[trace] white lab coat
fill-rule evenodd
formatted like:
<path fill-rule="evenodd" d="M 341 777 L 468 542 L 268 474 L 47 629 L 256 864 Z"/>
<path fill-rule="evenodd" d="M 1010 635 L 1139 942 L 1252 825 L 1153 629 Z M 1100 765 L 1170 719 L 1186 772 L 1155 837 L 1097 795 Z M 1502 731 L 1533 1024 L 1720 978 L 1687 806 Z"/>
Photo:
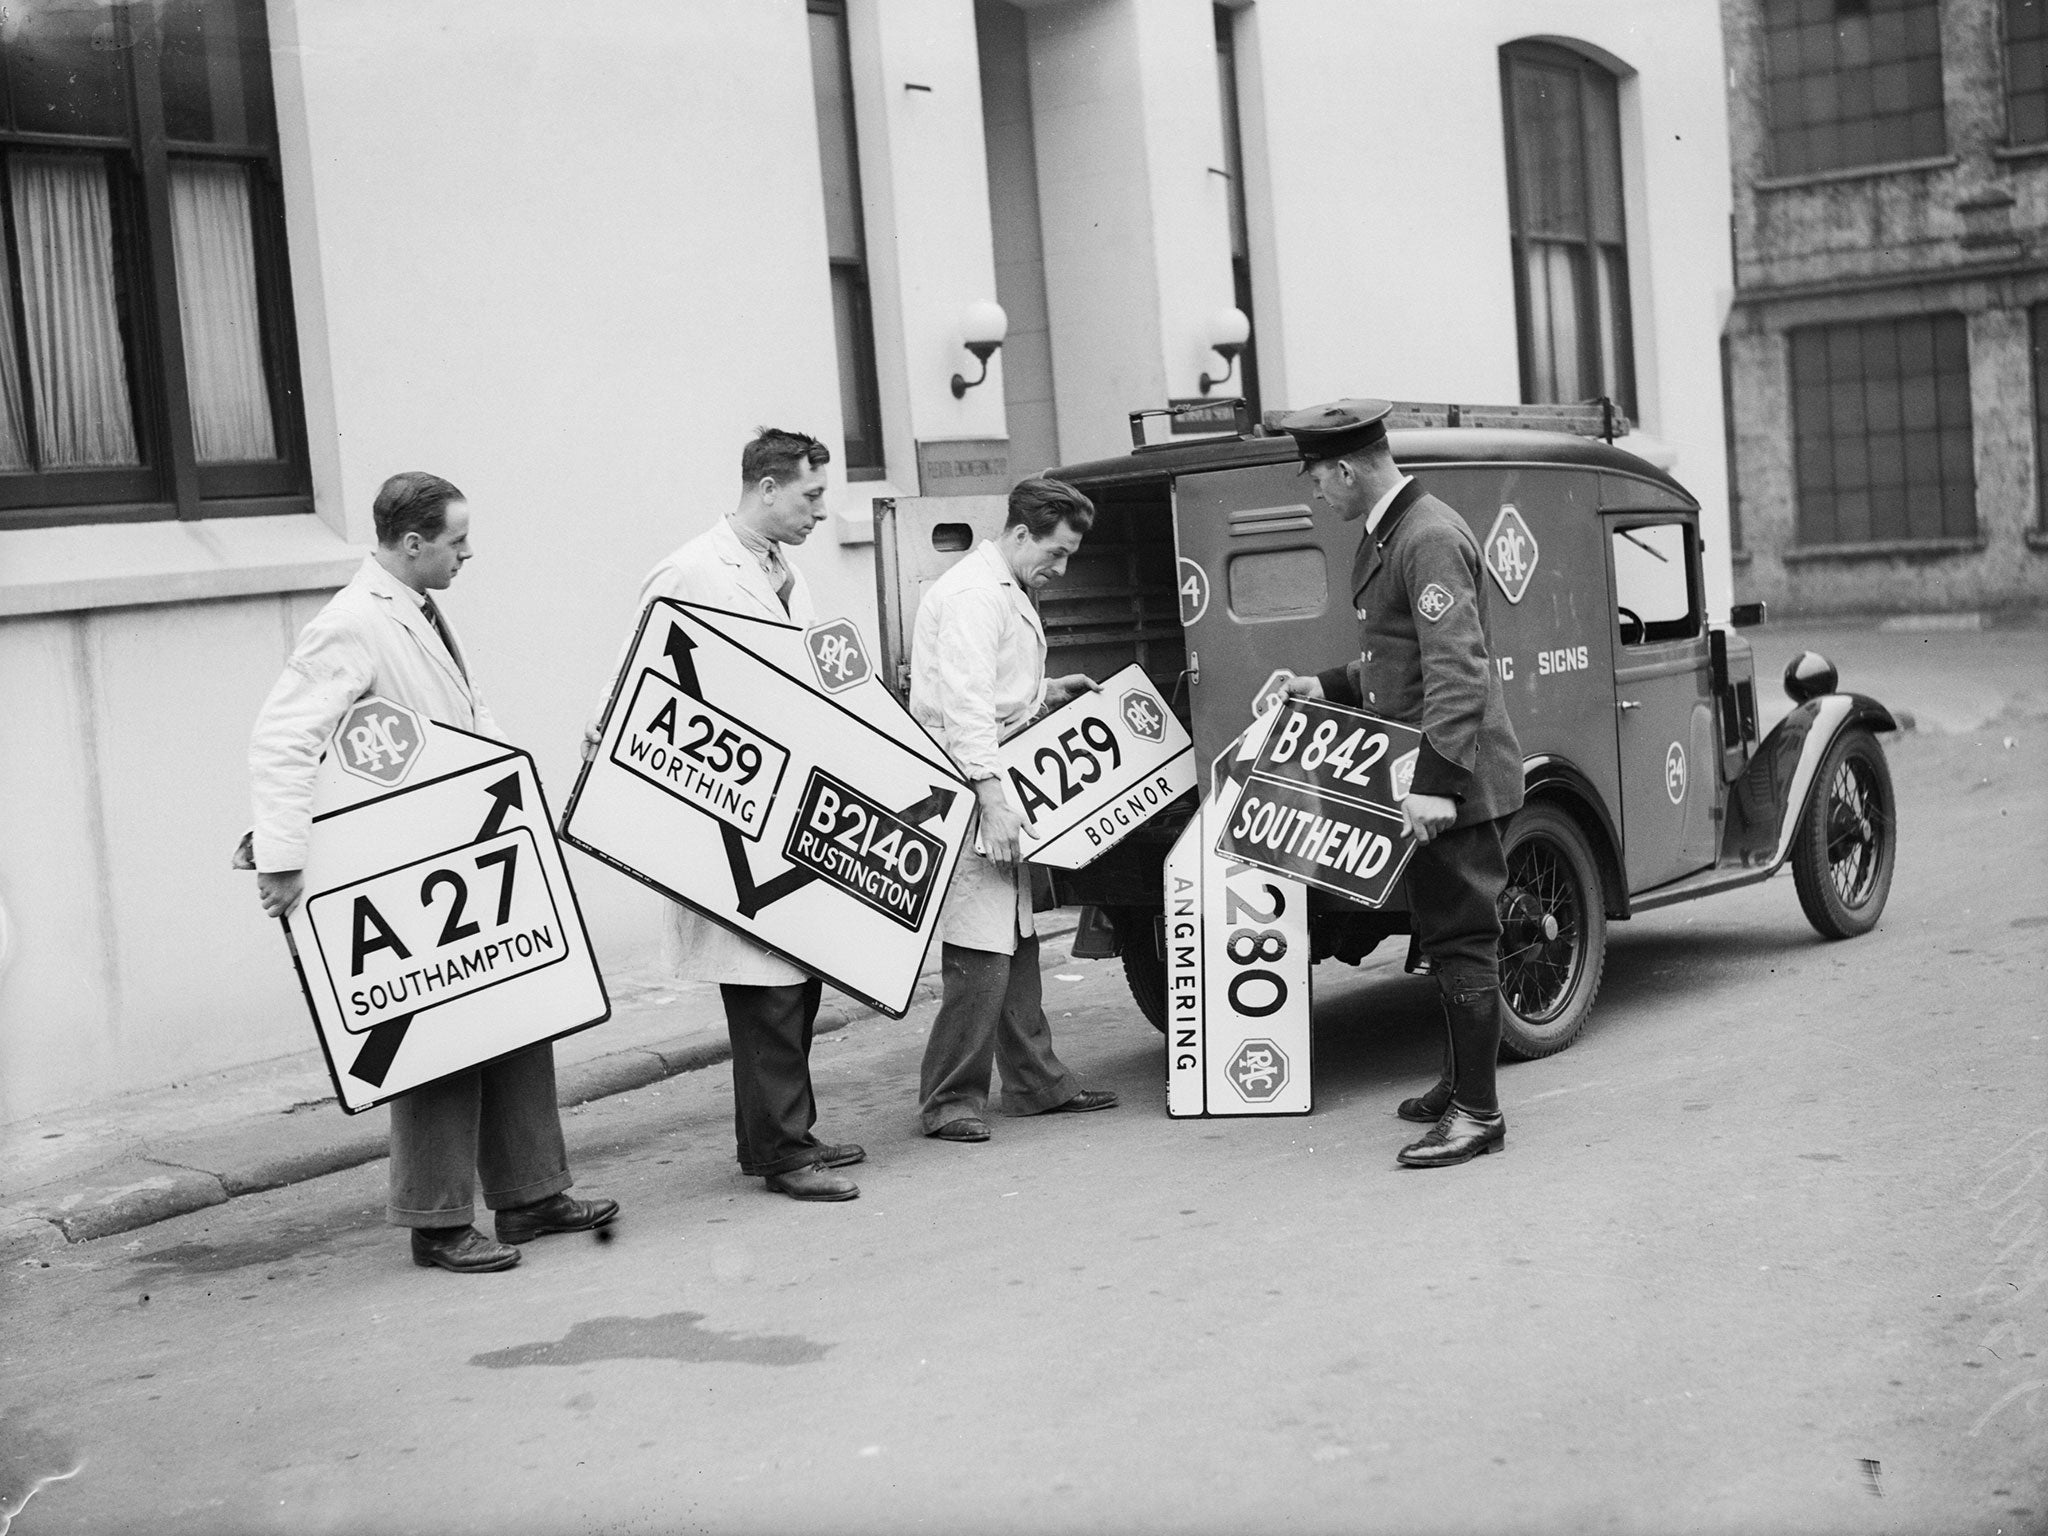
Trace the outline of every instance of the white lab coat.
<path fill-rule="evenodd" d="M 306 625 L 284 670 L 262 707 L 249 747 L 256 869 L 266 873 L 301 870 L 306 863 L 316 766 L 336 726 L 355 701 L 371 693 L 413 709 L 437 722 L 501 740 L 501 733 L 476 685 L 465 677 L 460 641 L 453 656 L 424 613 L 420 595 L 384 569 L 372 554 L 343 589 Z"/>
<path fill-rule="evenodd" d="M 691 602 L 806 628 L 816 621 L 805 577 L 791 564 L 793 582 L 787 612 L 756 556 L 743 545 L 728 518 L 721 517 L 712 528 L 677 549 L 650 572 L 640 593 L 635 615 L 644 614 L 649 604 L 659 598 Z M 663 956 L 679 977 L 700 981 L 759 986 L 797 985 L 811 979 L 806 972 L 686 907 L 669 903 Z"/>
<path fill-rule="evenodd" d="M 1035 605 L 1016 582 L 995 543 L 985 541 L 932 584 L 921 602 L 912 642 L 911 713 L 948 752 L 969 780 L 996 774 L 998 742 L 1031 720 L 1044 704 L 1046 640 Z M 1014 954 L 1020 936 L 1035 936 L 1029 863 L 1022 860 L 1007 868 L 976 853 L 971 844 L 963 851 L 945 901 L 939 928 L 943 942 L 992 953 Z"/>

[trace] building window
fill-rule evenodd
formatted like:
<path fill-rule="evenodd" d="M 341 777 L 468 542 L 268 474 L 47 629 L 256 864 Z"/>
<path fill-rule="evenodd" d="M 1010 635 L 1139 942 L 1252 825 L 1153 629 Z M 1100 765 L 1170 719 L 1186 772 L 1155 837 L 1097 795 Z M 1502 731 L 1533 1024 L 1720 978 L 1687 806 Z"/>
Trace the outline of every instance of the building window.
<path fill-rule="evenodd" d="M 845 0 L 808 0 L 811 58 L 822 171 L 846 463 L 850 480 L 883 478 L 884 460 L 873 324 L 867 268 Z"/>
<path fill-rule="evenodd" d="M 1949 314 L 1796 329 L 1790 333 L 1799 544 L 1820 545 L 1972 538 L 1976 532 L 1973 443 L 1966 326 L 1961 315 Z"/>
<path fill-rule="evenodd" d="M 262 0 L 162 0 L 146 5 L 17 0 L 0 13 L 0 396 L 0 527 L 309 511 L 267 41 Z"/>
<path fill-rule="evenodd" d="M 1633 417 L 1636 411 L 1616 79 L 1595 63 L 1558 46 L 1519 42 L 1501 50 L 1523 399 L 1532 403 L 1580 401 L 1606 395 Z"/>
<path fill-rule="evenodd" d="M 1939 156 L 1946 151 L 1938 0 L 1763 0 L 1764 40 L 1767 65 L 1773 174 L 1791 176 Z"/>
<path fill-rule="evenodd" d="M 2048 304 L 2037 304 L 2030 310 L 2033 373 L 2034 413 L 2036 433 L 2037 501 L 2037 528 L 2048 529 L 2048 458 L 2043 457 L 2048 454 Z"/>
<path fill-rule="evenodd" d="M 1240 108 L 1235 55 L 1235 28 L 1239 13 L 1221 4 L 1213 7 L 1225 164 L 1229 180 L 1228 199 L 1235 306 L 1252 322 L 1252 338 L 1239 355 L 1240 382 L 1236 387 L 1248 404 L 1253 420 L 1259 419 L 1261 408 L 1257 354 L 1257 322 L 1253 303 L 1244 176 Z"/>
<path fill-rule="evenodd" d="M 2007 56 L 2008 140 L 2013 146 L 2048 142 L 2048 0 L 2004 0 Z"/>

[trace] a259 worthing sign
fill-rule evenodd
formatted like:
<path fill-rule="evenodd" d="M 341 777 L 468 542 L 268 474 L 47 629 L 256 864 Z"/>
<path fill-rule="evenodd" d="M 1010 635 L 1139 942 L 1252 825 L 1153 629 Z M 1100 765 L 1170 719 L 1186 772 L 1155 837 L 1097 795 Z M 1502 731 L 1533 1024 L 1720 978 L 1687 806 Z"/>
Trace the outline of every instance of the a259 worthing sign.
<path fill-rule="evenodd" d="M 975 799 L 946 756 L 880 684 L 854 626 L 839 619 L 807 630 L 666 599 L 651 603 L 614 687 L 595 754 L 582 771 L 563 821 L 564 839 L 894 1017 L 907 1009 L 970 818 Z"/>
<path fill-rule="evenodd" d="M 403 706 L 374 696 L 358 701 L 340 723 L 317 770 L 303 904 L 283 921 L 341 1106 L 352 1114 L 434 1080 L 607 1019 L 608 1002 L 531 759 L 518 749 L 428 720 Z"/>

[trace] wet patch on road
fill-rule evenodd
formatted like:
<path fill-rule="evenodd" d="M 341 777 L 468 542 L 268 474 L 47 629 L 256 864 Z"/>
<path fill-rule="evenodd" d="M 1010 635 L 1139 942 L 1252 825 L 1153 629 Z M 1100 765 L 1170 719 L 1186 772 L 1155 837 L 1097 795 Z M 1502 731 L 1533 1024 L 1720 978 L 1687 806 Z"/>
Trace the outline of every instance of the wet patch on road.
<path fill-rule="evenodd" d="M 704 1313 L 676 1312 L 644 1318 L 609 1316 L 576 1323 L 560 1341 L 530 1343 L 472 1356 L 470 1364 L 495 1369 L 534 1366 L 570 1366 L 615 1359 L 655 1359 L 689 1363 L 738 1363 L 769 1366 L 790 1366 L 821 1362 L 831 1347 L 797 1335 L 728 1333 L 700 1328 Z"/>
<path fill-rule="evenodd" d="M 133 1264 L 155 1266 L 161 1275 L 178 1278 L 196 1278 L 244 1268 L 275 1265 L 335 1255 L 335 1239 L 350 1233 L 368 1232 L 382 1227 L 380 1213 L 371 1211 L 354 1223 L 338 1226 L 330 1223 L 289 1227 L 241 1239 L 216 1242 L 185 1242 L 135 1255 Z"/>

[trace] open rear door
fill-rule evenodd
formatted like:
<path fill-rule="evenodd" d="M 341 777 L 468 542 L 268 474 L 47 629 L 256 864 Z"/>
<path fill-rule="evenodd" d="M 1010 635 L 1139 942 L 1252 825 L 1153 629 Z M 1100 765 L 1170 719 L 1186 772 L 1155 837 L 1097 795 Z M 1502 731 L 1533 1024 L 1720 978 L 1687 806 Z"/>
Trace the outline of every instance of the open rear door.
<path fill-rule="evenodd" d="M 1252 721 L 1256 701 L 1277 668 L 1309 674 L 1356 658 L 1359 636 L 1348 585 L 1360 529 L 1313 501 L 1309 481 L 1290 463 L 1180 476 L 1175 483 L 1175 523 L 1181 620 L 1188 652 L 1189 692 L 1197 762 L 1211 763 Z"/>
<path fill-rule="evenodd" d="M 1007 515 L 1007 496 L 1000 495 L 952 497 L 910 497 L 878 500 L 875 504 L 877 607 L 882 677 L 898 698 L 907 702 L 910 679 L 910 644 L 922 595 L 936 579 L 983 540 L 998 537 Z"/>

